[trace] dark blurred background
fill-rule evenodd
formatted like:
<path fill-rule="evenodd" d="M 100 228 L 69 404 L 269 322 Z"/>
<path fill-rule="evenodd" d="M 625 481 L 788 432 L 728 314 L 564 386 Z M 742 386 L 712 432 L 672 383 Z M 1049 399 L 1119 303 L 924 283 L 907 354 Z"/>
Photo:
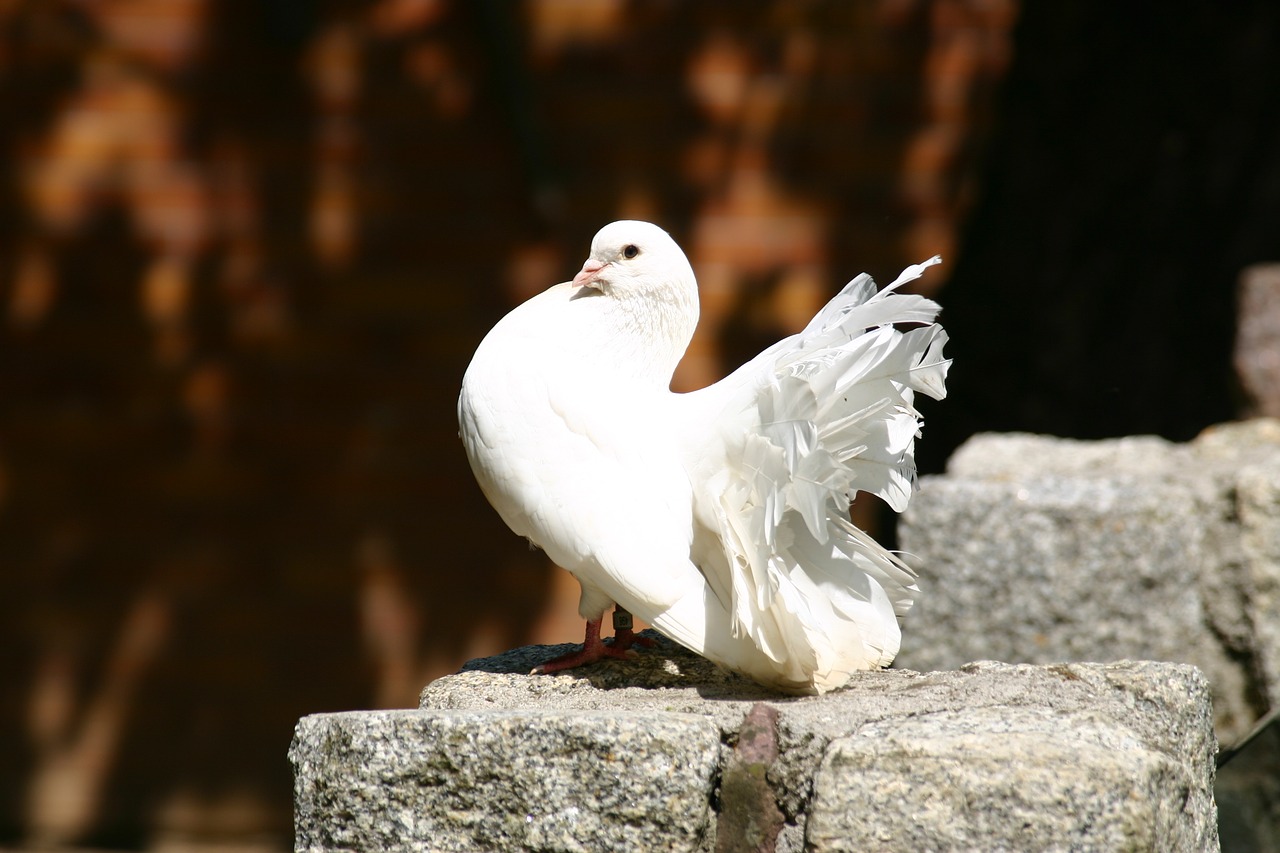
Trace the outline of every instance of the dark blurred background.
<path fill-rule="evenodd" d="M 412 706 L 422 685 L 469 658 L 525 643 L 580 640 L 575 583 L 505 530 L 474 486 L 456 435 L 455 398 L 464 367 L 483 333 L 513 304 L 577 271 L 596 228 L 618 217 L 654 219 L 686 247 L 702 285 L 704 319 L 675 384 L 697 388 L 803 323 L 830 294 L 860 270 L 888 282 L 904 265 L 940 252 L 948 263 L 918 286 L 942 300 L 955 364 L 947 403 L 927 407 L 921 466 L 931 472 L 973 431 L 1026 429 L 1085 438 L 1148 432 L 1182 440 L 1238 411 L 1230 370 L 1235 280 L 1249 263 L 1280 260 L 1280 4 L 1018 3 L 1014 0 L 730 0 L 680 3 L 655 0 L 0 0 L 0 721 L 0 844 L 167 850 L 278 850 L 290 847 L 289 736 L 299 715 L 337 709 Z"/>

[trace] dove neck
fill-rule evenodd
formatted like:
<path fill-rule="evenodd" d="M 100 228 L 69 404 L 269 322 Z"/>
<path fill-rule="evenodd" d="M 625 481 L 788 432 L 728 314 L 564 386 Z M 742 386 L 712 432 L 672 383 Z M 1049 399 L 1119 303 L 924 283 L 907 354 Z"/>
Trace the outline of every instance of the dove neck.
<path fill-rule="evenodd" d="M 696 288 L 666 288 L 660 296 L 652 292 L 643 294 L 614 293 L 599 301 L 604 312 L 600 330 L 608 337 L 598 357 L 609 353 L 610 369 L 668 388 L 676 367 L 688 347 L 698 320 L 699 311 Z"/>

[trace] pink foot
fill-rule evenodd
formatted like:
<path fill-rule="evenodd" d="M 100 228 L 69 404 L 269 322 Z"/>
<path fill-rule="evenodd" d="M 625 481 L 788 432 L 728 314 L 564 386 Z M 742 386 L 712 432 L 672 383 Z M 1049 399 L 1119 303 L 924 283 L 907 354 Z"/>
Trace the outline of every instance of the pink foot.
<path fill-rule="evenodd" d="M 606 644 L 600 637 L 602 618 L 587 621 L 583 649 L 553 659 L 535 667 L 530 674 L 547 674 L 574 668 L 606 659 L 632 659 L 637 655 L 632 646 L 652 647 L 654 643 L 653 639 L 635 634 L 631 627 L 631 614 L 618 607 L 614 615 L 615 635 L 612 643 Z"/>

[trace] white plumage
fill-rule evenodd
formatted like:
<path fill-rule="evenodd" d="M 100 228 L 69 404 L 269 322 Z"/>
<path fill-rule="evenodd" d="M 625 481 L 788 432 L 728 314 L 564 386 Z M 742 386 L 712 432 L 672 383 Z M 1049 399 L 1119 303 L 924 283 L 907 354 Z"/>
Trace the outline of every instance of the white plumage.
<path fill-rule="evenodd" d="M 899 650 L 899 620 L 918 592 L 911 570 L 848 520 L 849 501 L 856 490 L 877 495 L 901 512 L 915 486 L 914 443 L 921 422 L 912 402 L 916 391 L 941 400 L 949 362 L 941 356 L 946 334 L 934 321 L 940 306 L 925 297 L 894 292 L 940 259 L 912 266 L 879 293 L 869 276 L 858 276 L 824 307 L 803 331 L 778 342 L 718 383 L 688 394 L 671 393 L 668 384 L 698 322 L 697 286 L 687 258 L 668 234 L 650 223 L 623 220 L 600 229 L 581 273 L 523 303 L 500 321 L 482 341 L 466 373 L 459 402 L 461 433 L 477 482 L 506 523 L 575 575 L 583 588 L 579 611 L 588 622 L 587 652 L 603 615 L 615 602 L 698 654 L 769 685 L 796 692 L 824 692 L 844 684 L 855 671 L 887 666 Z"/>

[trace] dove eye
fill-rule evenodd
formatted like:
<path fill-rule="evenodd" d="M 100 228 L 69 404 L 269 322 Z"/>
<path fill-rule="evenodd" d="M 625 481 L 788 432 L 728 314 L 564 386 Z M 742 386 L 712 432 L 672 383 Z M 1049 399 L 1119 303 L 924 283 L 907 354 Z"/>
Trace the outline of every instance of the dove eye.
<path fill-rule="evenodd" d="M 634 244 L 630 244 L 625 246 L 622 253 L 625 259 L 634 259 L 640 252 L 639 248 Z"/>

